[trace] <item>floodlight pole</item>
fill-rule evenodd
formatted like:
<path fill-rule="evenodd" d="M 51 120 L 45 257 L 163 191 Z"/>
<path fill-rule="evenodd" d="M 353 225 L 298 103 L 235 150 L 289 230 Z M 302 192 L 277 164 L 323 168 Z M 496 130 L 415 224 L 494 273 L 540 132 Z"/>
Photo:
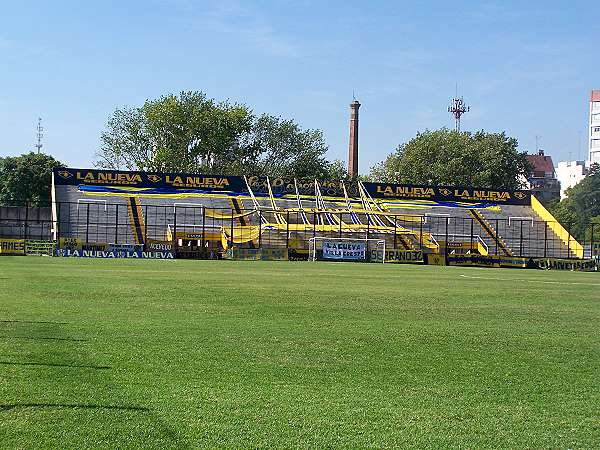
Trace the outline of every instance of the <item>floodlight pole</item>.
<path fill-rule="evenodd" d="M 287 210 L 286 215 L 286 249 L 289 249 L 289 220 L 290 212 L 291 211 Z"/>
<path fill-rule="evenodd" d="M 173 234 L 173 249 L 175 253 L 175 256 L 177 253 L 177 246 L 178 242 L 177 235 L 177 205 L 174 205 L 174 215 Z"/>
<path fill-rule="evenodd" d="M 119 216 L 119 204 L 116 204 L 115 213 L 115 244 L 118 244 L 118 236 Z"/>
<path fill-rule="evenodd" d="M 497 217 L 496 220 L 496 224 L 495 231 L 496 235 L 495 242 L 495 254 L 498 255 L 499 237 L 499 229 L 498 224 L 499 226 L 499 221 Z"/>
<path fill-rule="evenodd" d="M 571 258 L 571 223 L 569 223 L 568 226 L 568 243 L 567 254 L 567 258 Z"/>
<path fill-rule="evenodd" d="M 263 249 L 262 248 L 262 211 L 259 210 L 258 212 L 259 216 L 259 248 Z"/>
<path fill-rule="evenodd" d="M 590 258 L 594 258 L 594 225 L 596 224 L 592 223 L 591 224 L 591 230 L 590 249 Z"/>
<path fill-rule="evenodd" d="M 231 217 L 230 236 L 231 241 L 232 257 L 233 257 L 234 237 L 234 210 L 232 207 L 231 212 Z"/>
<path fill-rule="evenodd" d="M 202 248 L 207 250 L 205 246 L 205 216 L 206 218 L 205 212 L 205 208 L 203 204 L 202 209 Z M 205 254 L 209 253 L 206 250 Z"/>
<path fill-rule="evenodd" d="M 148 242 L 147 241 L 147 234 L 148 220 L 148 216 L 147 211 L 148 205 L 144 205 L 144 215 L 145 219 L 144 224 L 144 243 Z"/>

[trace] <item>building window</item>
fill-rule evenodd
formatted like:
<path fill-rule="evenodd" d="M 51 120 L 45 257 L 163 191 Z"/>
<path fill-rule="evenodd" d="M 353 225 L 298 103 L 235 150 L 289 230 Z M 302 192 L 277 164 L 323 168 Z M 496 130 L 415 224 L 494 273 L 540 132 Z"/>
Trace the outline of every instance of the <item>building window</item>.
<path fill-rule="evenodd" d="M 594 133 L 600 132 L 600 127 L 594 127 L 593 130 Z"/>
<path fill-rule="evenodd" d="M 592 110 L 595 111 L 600 111 L 600 102 L 594 101 L 596 102 L 592 102 Z"/>
<path fill-rule="evenodd" d="M 591 148 L 597 149 L 595 148 L 600 148 L 600 139 L 592 139 L 591 142 Z"/>

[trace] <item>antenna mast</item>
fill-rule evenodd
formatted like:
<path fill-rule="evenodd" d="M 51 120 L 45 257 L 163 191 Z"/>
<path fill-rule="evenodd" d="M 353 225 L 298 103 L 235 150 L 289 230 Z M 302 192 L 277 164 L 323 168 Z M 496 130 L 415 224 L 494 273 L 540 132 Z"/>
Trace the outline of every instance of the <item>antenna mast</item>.
<path fill-rule="evenodd" d="M 458 97 L 457 89 L 456 94 L 454 98 L 451 100 L 451 104 L 448 108 L 448 112 L 449 112 L 454 116 L 455 120 L 455 130 L 460 132 L 461 128 L 461 118 L 463 114 L 470 111 L 470 106 L 467 106 L 462 96 Z"/>
<path fill-rule="evenodd" d="M 39 155 L 43 146 L 42 142 L 43 134 L 43 128 L 41 124 L 42 119 L 38 117 L 37 134 L 37 143 L 35 146 L 37 150 L 37 152 Z"/>

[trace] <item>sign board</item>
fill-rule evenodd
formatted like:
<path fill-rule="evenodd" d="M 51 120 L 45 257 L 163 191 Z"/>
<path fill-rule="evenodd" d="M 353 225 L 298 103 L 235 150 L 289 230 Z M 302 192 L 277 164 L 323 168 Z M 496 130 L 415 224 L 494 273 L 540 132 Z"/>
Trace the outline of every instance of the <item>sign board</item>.
<path fill-rule="evenodd" d="M 211 175 L 184 173 L 170 173 L 88 169 L 65 168 L 56 168 L 54 172 L 54 184 L 77 186 L 81 191 L 98 194 L 130 194 L 137 189 L 144 189 L 143 195 L 163 195 L 176 194 L 182 190 L 192 190 L 197 194 L 249 195 L 249 186 L 255 196 L 269 197 L 269 183 L 274 197 L 296 196 L 296 187 L 300 195 L 315 195 L 314 179 L 299 179 L 276 177 L 270 177 L 268 182 L 266 176 L 249 176 L 245 179 L 241 176 Z M 417 199 L 438 201 L 525 205 L 531 205 L 531 192 L 524 190 L 493 190 L 488 188 L 380 183 L 364 182 L 363 186 L 371 197 L 379 199 L 402 199 L 413 200 Z M 324 197 L 345 198 L 344 188 L 350 197 L 359 197 L 358 183 L 348 183 L 344 185 L 339 181 L 319 180 L 319 187 Z"/>
<path fill-rule="evenodd" d="M 394 249 L 385 249 L 385 263 L 423 263 L 423 252 L 418 250 Z M 382 257 L 383 249 L 371 249 L 369 253 L 370 253 L 370 261 L 381 261 Z"/>
<path fill-rule="evenodd" d="M 25 255 L 25 239 L 0 239 L 0 255 Z"/>
<path fill-rule="evenodd" d="M 333 241 L 324 241 L 322 252 L 323 259 L 338 260 L 358 261 L 366 259 L 366 246 L 364 242 L 355 242 Z"/>
<path fill-rule="evenodd" d="M 435 253 L 430 253 L 428 254 L 427 255 L 427 264 L 430 265 L 434 265 L 445 266 L 446 264 L 446 259 L 445 255 L 443 255 Z"/>
<path fill-rule="evenodd" d="M 147 240 L 144 245 L 144 250 L 149 251 L 173 251 L 173 241 Z"/>
<path fill-rule="evenodd" d="M 174 259 L 174 254 L 170 251 L 115 251 L 107 250 L 105 251 L 68 249 L 60 248 L 55 250 L 55 256 L 60 257 L 100 258 L 114 259 L 119 258 L 146 259 Z"/>
<path fill-rule="evenodd" d="M 394 199 L 417 199 L 430 200 L 442 202 L 446 201 L 459 202 L 487 202 L 495 204 L 531 205 L 531 195 L 530 191 L 522 190 L 492 190 L 488 188 L 443 186 L 410 185 L 406 184 L 378 183 L 365 182 L 363 184 L 366 190 L 373 198 Z"/>
<path fill-rule="evenodd" d="M 82 249 L 82 244 L 81 240 L 77 238 L 61 237 L 60 236 L 59 243 L 59 247 L 63 249 L 80 250 Z"/>
<path fill-rule="evenodd" d="M 560 270 L 583 271 L 596 271 L 598 268 L 597 263 L 594 259 L 580 260 L 569 259 L 549 258 L 534 258 L 533 262 L 538 268 L 548 270 Z"/>

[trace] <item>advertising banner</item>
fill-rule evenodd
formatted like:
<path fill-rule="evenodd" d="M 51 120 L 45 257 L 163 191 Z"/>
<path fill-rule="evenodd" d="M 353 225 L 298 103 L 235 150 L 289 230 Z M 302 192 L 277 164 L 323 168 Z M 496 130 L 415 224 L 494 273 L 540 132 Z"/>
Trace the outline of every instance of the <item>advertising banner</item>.
<path fill-rule="evenodd" d="M 144 251 L 144 244 L 116 244 L 112 243 L 107 245 L 106 250 L 110 252 L 140 252 Z"/>
<path fill-rule="evenodd" d="M 428 265 L 432 265 L 445 266 L 446 264 L 446 260 L 445 255 L 438 254 L 434 253 L 429 253 L 427 254 L 426 255 L 426 260 Z"/>
<path fill-rule="evenodd" d="M 0 239 L 0 255 L 25 255 L 25 239 Z"/>
<path fill-rule="evenodd" d="M 82 248 L 82 243 L 80 239 L 76 238 L 64 237 L 60 237 L 59 242 L 59 247 L 65 249 L 77 250 L 81 250 Z"/>
<path fill-rule="evenodd" d="M 502 204 L 523 205 L 531 205 L 531 195 L 530 191 L 522 190 L 494 190 L 487 188 L 465 187 L 437 186 L 412 185 L 406 184 L 378 183 L 367 182 L 363 183 L 366 190 L 373 198 L 390 199 L 419 199 L 436 201 L 471 202 L 486 202 Z"/>
<path fill-rule="evenodd" d="M 53 256 L 56 246 L 56 241 L 34 240 L 27 240 L 25 243 L 25 251 L 26 255 L 45 256 Z"/>
<path fill-rule="evenodd" d="M 529 258 L 512 257 L 498 256 L 498 255 L 460 254 L 448 254 L 447 259 L 448 265 L 455 266 L 467 266 L 488 267 L 525 268 L 530 267 Z"/>
<path fill-rule="evenodd" d="M 87 243 L 82 243 L 80 248 L 83 250 L 94 251 L 106 251 L 110 245 L 106 243 L 89 242 Z"/>
<path fill-rule="evenodd" d="M 559 270 L 582 271 L 594 271 L 598 270 L 597 263 L 594 259 L 581 260 L 550 258 L 535 258 L 531 261 L 540 269 L 549 270 Z"/>
<path fill-rule="evenodd" d="M 510 268 L 530 268 L 530 263 L 528 258 L 519 257 L 505 256 L 496 256 L 499 262 L 499 267 Z"/>
<path fill-rule="evenodd" d="M 75 249 L 75 250 L 60 248 L 55 250 L 55 256 L 60 257 L 70 257 L 93 258 L 111 258 L 109 259 L 122 258 L 149 259 L 174 259 L 174 254 L 170 251 L 113 251 L 79 250 Z"/>
<path fill-rule="evenodd" d="M 499 267 L 514 268 L 530 268 L 548 270 L 594 271 L 598 270 L 597 263 L 594 259 L 583 260 L 571 259 L 549 258 L 532 258 L 501 256 L 490 256 L 471 254 L 469 255 L 447 255 L 447 259 L 448 265 L 459 266 Z"/>
<path fill-rule="evenodd" d="M 467 266 L 490 267 L 499 267 L 499 259 L 495 256 L 487 256 L 471 254 L 450 254 L 445 257 L 449 266 Z"/>
<path fill-rule="evenodd" d="M 267 177 L 261 176 L 248 176 L 245 181 L 243 176 L 210 175 L 183 173 L 170 173 L 67 168 L 56 168 L 54 172 L 54 184 L 77 186 L 87 192 L 105 193 L 118 192 L 138 192 L 142 188 L 144 195 L 172 194 L 187 190 L 197 193 L 233 195 L 238 194 L 249 194 L 246 181 L 256 196 L 269 196 Z M 363 182 L 365 189 L 371 197 L 381 199 L 420 199 L 437 201 L 468 202 L 485 202 L 501 204 L 531 205 L 531 192 L 526 190 L 495 190 L 487 188 L 440 186 Z M 297 187 L 299 195 L 315 195 L 314 179 L 298 179 L 278 177 L 270 177 L 269 181 L 274 197 L 295 196 Z M 319 180 L 319 187 L 324 197 L 345 198 L 342 182 L 333 180 Z M 359 197 L 358 184 L 354 183 L 346 183 L 347 194 L 351 197 Z"/>
<path fill-rule="evenodd" d="M 164 188 L 187 189 L 198 189 L 212 192 L 217 191 L 229 191 L 240 192 L 245 189 L 245 183 L 243 177 L 233 176 L 186 174 L 131 171 L 86 169 L 59 168 L 54 170 L 54 181 L 56 185 L 79 185 L 102 186 L 125 186 L 139 188 Z"/>
<path fill-rule="evenodd" d="M 144 247 L 144 251 L 173 251 L 173 241 L 150 240 L 150 239 L 145 242 Z"/>
<path fill-rule="evenodd" d="M 362 242 L 326 241 L 324 241 L 323 244 L 322 255 L 324 259 L 357 261 L 366 259 L 366 244 Z"/>
<path fill-rule="evenodd" d="M 385 263 L 423 263 L 423 252 L 418 250 L 394 249 L 385 249 Z M 383 250 L 379 249 L 370 249 L 370 261 L 381 261 L 382 257 Z"/>
<path fill-rule="evenodd" d="M 208 175 L 184 173 L 169 173 L 89 169 L 63 168 L 54 169 L 54 181 L 56 185 L 129 187 L 149 189 L 154 188 L 158 190 L 149 193 L 165 193 L 171 190 L 192 189 L 212 193 L 224 192 L 237 193 L 249 193 L 243 176 Z M 296 195 L 296 186 L 301 195 L 314 195 L 314 179 L 297 179 L 295 183 L 293 178 L 271 177 L 269 180 L 274 196 Z M 255 195 L 264 196 L 269 195 L 267 177 L 261 176 L 247 176 L 247 182 Z M 324 196 L 335 197 L 344 197 L 341 181 L 324 180 L 319 182 L 321 191 Z M 349 195 L 356 196 L 358 191 L 356 183 L 349 183 L 346 188 Z"/>

